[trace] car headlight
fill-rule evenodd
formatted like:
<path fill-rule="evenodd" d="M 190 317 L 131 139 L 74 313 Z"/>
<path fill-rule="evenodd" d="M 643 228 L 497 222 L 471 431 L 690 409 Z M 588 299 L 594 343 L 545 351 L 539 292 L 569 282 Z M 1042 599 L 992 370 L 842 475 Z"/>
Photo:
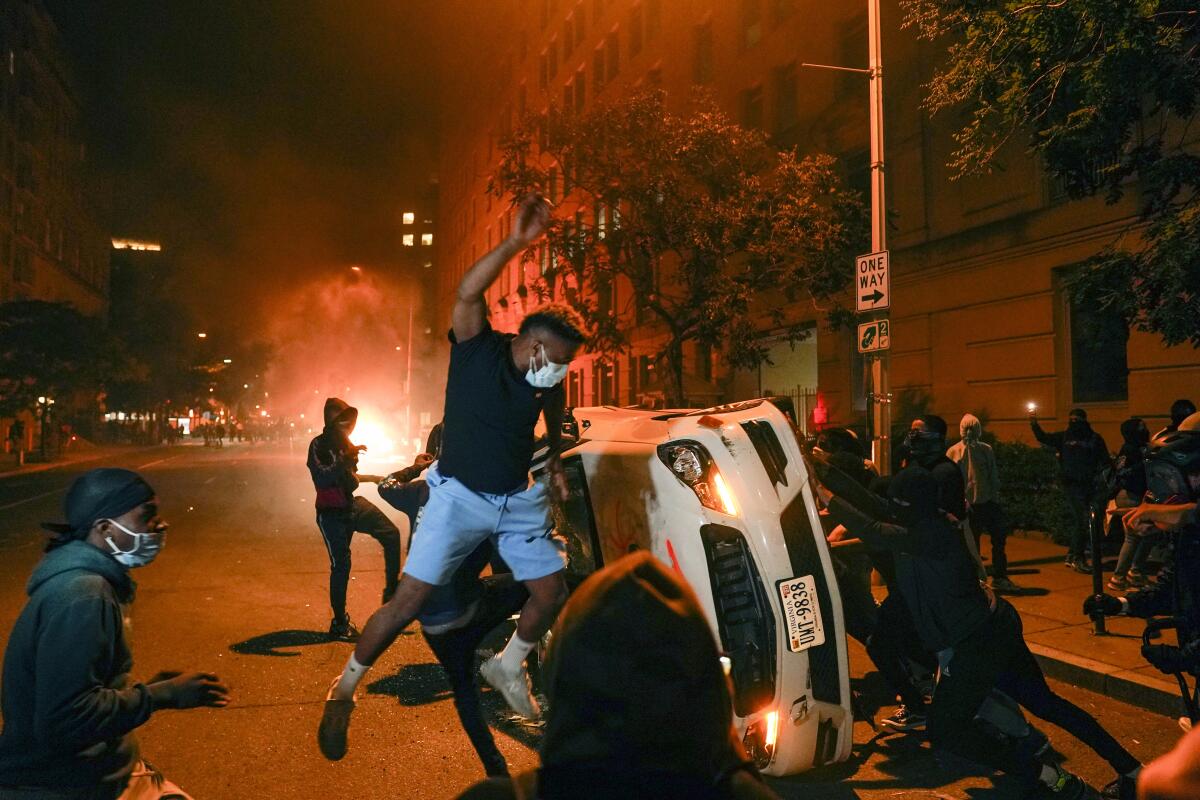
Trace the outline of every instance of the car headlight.
<path fill-rule="evenodd" d="M 775 754 L 779 729 L 779 712 L 774 709 L 748 725 L 743 740 L 743 745 L 749 755 L 754 761 L 757 768 L 764 769 L 770 764 Z"/>
<path fill-rule="evenodd" d="M 681 483 L 691 488 L 703 506 L 730 516 L 737 516 L 737 504 L 733 493 L 705 448 L 697 442 L 684 441 L 671 443 L 659 446 L 658 451 L 659 456 Z"/>

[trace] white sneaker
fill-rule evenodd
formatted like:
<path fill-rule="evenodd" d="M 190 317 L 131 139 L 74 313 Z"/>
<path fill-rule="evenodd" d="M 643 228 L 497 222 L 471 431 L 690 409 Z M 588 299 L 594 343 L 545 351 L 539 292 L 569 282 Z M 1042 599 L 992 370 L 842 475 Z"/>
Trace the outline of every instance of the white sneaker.
<path fill-rule="evenodd" d="M 532 693 L 530 681 L 524 664 L 516 671 L 511 673 L 503 668 L 499 654 L 483 662 L 480 668 L 480 674 L 492 687 L 501 693 L 512 710 L 526 719 L 534 720 L 540 717 L 540 708 Z"/>

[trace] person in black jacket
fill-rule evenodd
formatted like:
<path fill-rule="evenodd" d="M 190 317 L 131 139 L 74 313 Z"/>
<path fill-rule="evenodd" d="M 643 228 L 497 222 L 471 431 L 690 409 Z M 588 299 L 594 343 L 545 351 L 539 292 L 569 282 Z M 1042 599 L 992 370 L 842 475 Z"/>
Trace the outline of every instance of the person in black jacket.
<path fill-rule="evenodd" d="M 1071 539 L 1065 565 L 1082 573 L 1090 574 L 1092 569 L 1086 555 L 1093 512 L 1098 500 L 1098 480 L 1102 471 L 1111 461 L 1104 439 L 1090 427 L 1085 409 L 1075 408 L 1069 412 L 1066 431 L 1048 433 L 1043 430 L 1033 412 L 1030 416 L 1031 428 L 1038 442 L 1055 450 L 1059 462 L 1061 483 L 1068 499 L 1072 518 Z"/>
<path fill-rule="evenodd" d="M 978 717 L 981 705 L 995 687 L 1033 714 L 1063 728 L 1108 760 L 1120 776 L 1135 775 L 1140 763 L 1114 739 L 1089 714 L 1052 691 L 1023 638 L 1020 617 L 1010 603 L 984 591 L 964 538 L 939 507 L 937 480 L 925 469 L 912 465 L 895 477 L 888 489 L 902 526 L 870 519 L 842 499 L 818 489 L 832 516 L 871 547 L 894 552 L 897 584 L 925 648 L 936 655 L 941 669 L 929 713 L 929 734 L 933 746 L 1013 775 L 1032 787 L 1041 782 L 1055 797 L 1085 797 L 1087 785 L 1056 764 L 1042 763 L 1027 743 L 1040 739 L 1001 739 L 992 734 Z"/>
<path fill-rule="evenodd" d="M 380 476 L 358 475 L 358 455 L 366 447 L 353 445 L 348 437 L 356 425 L 358 411 L 339 398 L 331 397 L 324 404 L 324 430 L 311 441 L 308 449 L 307 464 L 316 492 L 315 500 L 317 524 L 325 543 L 330 563 L 329 596 L 333 614 L 329 629 L 329 637 L 353 642 L 359 634 L 346 611 L 346 597 L 351 565 L 351 541 L 355 532 L 366 533 L 379 542 L 383 549 L 385 560 L 385 586 L 381 601 L 386 604 L 395 592 L 398 584 L 401 558 L 399 530 L 369 499 L 354 495 L 360 481 L 379 482 Z"/>
<path fill-rule="evenodd" d="M 229 690 L 211 673 L 162 672 L 145 683 L 131 682 L 132 654 L 126 638 L 124 619 L 136 589 L 128 571 L 152 562 L 164 545 L 167 525 L 160 516 L 154 491 L 136 472 L 102 467 L 85 473 L 72 484 L 64 500 L 66 523 L 45 525 L 54 535 L 26 587 L 30 598 L 13 627 L 4 656 L 2 690 L 3 729 L 0 733 L 0 797 L 98 800 L 189 797 L 140 757 L 134 731 L 160 709 L 226 706 Z"/>

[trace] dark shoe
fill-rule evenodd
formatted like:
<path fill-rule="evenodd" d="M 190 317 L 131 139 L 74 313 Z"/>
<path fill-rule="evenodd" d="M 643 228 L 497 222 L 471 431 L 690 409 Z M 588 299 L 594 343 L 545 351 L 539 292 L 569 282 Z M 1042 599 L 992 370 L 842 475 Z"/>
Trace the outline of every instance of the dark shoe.
<path fill-rule="evenodd" d="M 1139 588 L 1147 586 L 1149 582 L 1149 577 L 1137 569 L 1131 569 L 1128 574 L 1128 582 L 1132 587 Z"/>
<path fill-rule="evenodd" d="M 1125 775 L 1121 775 L 1104 787 L 1100 794 L 1104 800 L 1136 800 L 1136 779 Z"/>
<path fill-rule="evenodd" d="M 335 761 L 343 758 L 347 751 L 348 727 L 351 714 L 355 706 L 355 700 L 341 700 L 333 698 L 333 689 L 341 678 L 335 678 L 327 694 L 322 717 L 318 730 L 318 743 L 320 751 L 327 759 Z"/>
<path fill-rule="evenodd" d="M 1131 583 L 1127 577 L 1115 575 L 1108 581 L 1107 585 L 1108 589 L 1119 592 L 1127 590 L 1130 587 Z"/>
<path fill-rule="evenodd" d="M 1021 591 L 1021 587 L 1005 577 L 999 578 L 993 577 L 991 581 L 991 585 L 994 591 L 1001 593 L 1017 593 Z"/>
<path fill-rule="evenodd" d="M 1090 787 L 1079 777 L 1066 771 L 1059 765 L 1057 782 L 1052 786 L 1043 786 L 1043 792 L 1041 796 L 1058 800 L 1083 800 L 1091 795 Z"/>
<path fill-rule="evenodd" d="M 337 641 L 356 642 L 359 636 L 359 632 L 348 616 L 341 618 L 335 617 L 330 624 L 328 633 L 330 640 Z"/>
<path fill-rule="evenodd" d="M 1064 561 L 1064 566 L 1074 569 L 1079 558 L 1073 555 L 1068 555 Z"/>
<path fill-rule="evenodd" d="M 397 589 L 396 584 L 383 589 L 381 605 L 387 605 L 394 595 Z"/>
<path fill-rule="evenodd" d="M 913 710 L 905 705 L 901 705 L 894 714 L 881 720 L 880 725 L 885 729 L 896 732 L 905 732 L 925 729 L 927 722 L 927 718 L 923 710 Z"/>
<path fill-rule="evenodd" d="M 1083 558 L 1079 558 L 1074 562 L 1073 567 L 1076 572 L 1090 575 L 1094 571 L 1090 560 Z"/>

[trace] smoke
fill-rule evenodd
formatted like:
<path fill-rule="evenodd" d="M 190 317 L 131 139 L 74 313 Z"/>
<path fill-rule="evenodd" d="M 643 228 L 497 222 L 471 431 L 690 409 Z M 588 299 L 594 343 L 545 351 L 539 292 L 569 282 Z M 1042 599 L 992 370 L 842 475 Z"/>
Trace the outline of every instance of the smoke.
<path fill-rule="evenodd" d="M 359 409 L 359 421 L 351 440 L 369 447 L 362 463 L 396 464 L 417 450 L 412 441 L 423 434 L 419 410 L 428 407 L 426 385 L 417 389 L 418 399 L 414 405 L 407 389 L 410 308 L 414 318 L 414 389 L 427 367 L 421 348 L 423 330 L 418 327 L 421 316 L 418 291 L 389 280 L 368 267 L 346 268 L 342 276 L 313 281 L 278 299 L 268 326 L 268 338 L 275 354 L 265 379 L 271 388 L 271 413 L 288 417 L 300 432 L 319 432 L 323 424 L 322 411 L 326 398 L 337 396 Z"/>

